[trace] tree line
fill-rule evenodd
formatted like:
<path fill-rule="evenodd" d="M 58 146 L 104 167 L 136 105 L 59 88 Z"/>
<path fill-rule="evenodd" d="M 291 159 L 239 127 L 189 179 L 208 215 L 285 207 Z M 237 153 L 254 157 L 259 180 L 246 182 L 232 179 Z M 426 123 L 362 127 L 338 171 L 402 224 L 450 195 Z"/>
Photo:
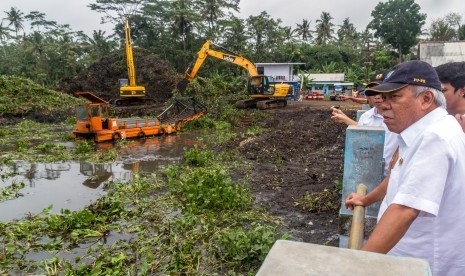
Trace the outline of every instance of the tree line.
<path fill-rule="evenodd" d="M 461 16 L 454 12 L 434 20 L 429 27 L 425 27 L 426 14 L 420 12 L 420 6 L 413 0 L 391 0 L 379 3 L 371 13 L 371 22 L 362 30 L 357 30 L 348 16 L 341 24 L 336 26 L 330 13 L 323 10 L 317 19 L 304 19 L 294 26 L 284 26 L 280 18 L 274 18 L 265 11 L 244 19 L 239 17 L 239 0 L 96 0 L 89 8 L 100 13 L 103 21 L 114 24 L 113 34 L 95 29 L 90 37 L 81 31 L 75 31 L 68 25 L 47 20 L 46 14 L 36 11 L 26 13 L 14 7 L 4 12 L 0 24 L 0 40 L 2 49 L 0 55 L 0 74 L 23 76 L 47 86 L 52 86 L 61 79 L 76 75 L 101 58 L 116 51 L 121 51 L 124 44 L 123 21 L 126 16 L 130 19 L 133 45 L 147 49 L 170 61 L 179 72 L 183 72 L 207 38 L 256 62 L 295 62 L 304 63 L 299 69 L 306 72 L 345 73 L 346 79 L 360 85 L 374 70 L 391 67 L 399 61 L 415 58 L 417 44 L 421 40 L 444 41 L 465 40 L 465 25 Z M 221 70 L 226 65 L 216 62 L 208 65 L 211 72 L 227 77 L 231 70 Z M 232 70 L 240 75 L 240 69 L 236 68 Z"/>

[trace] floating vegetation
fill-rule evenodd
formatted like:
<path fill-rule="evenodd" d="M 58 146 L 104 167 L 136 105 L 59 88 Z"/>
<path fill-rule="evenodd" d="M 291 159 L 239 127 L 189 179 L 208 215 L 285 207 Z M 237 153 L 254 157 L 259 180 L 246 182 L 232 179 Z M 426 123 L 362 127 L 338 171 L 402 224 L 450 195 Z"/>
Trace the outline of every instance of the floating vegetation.
<path fill-rule="evenodd" d="M 252 194 L 241 184 L 233 182 L 229 176 L 229 168 L 235 166 L 234 162 L 225 162 L 232 156 L 227 153 L 214 154 L 209 150 L 194 148 L 185 151 L 183 164 L 174 165 L 165 170 L 166 178 L 161 178 L 154 174 L 144 177 L 137 175 L 128 183 L 111 181 L 106 183 L 107 194 L 82 210 L 78 211 L 62 210 L 57 213 L 51 213 L 52 205 L 39 214 L 30 214 L 23 220 L 0 224 L 0 253 L 0 274 L 24 273 L 58 275 L 100 275 L 173 274 L 204 275 L 233 273 L 254 274 L 276 239 L 287 237 L 279 232 L 275 219 L 252 207 Z M 31 255 L 40 256 L 41 261 L 36 261 Z"/>

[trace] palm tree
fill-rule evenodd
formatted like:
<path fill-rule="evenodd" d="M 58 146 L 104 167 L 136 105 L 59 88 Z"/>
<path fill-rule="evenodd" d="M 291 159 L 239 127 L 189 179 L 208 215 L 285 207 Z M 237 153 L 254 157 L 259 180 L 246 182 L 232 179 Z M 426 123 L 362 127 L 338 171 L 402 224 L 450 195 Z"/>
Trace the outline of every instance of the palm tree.
<path fill-rule="evenodd" d="M 172 3 L 172 14 L 171 12 L 172 27 L 175 35 L 179 35 L 182 39 L 183 43 L 183 49 L 186 50 L 187 38 L 192 34 L 193 26 L 196 16 L 194 12 L 190 7 L 191 1 L 187 0 L 177 0 Z"/>
<path fill-rule="evenodd" d="M 5 39 L 6 40 L 10 37 L 10 33 L 8 33 L 12 30 L 7 27 L 3 27 L 3 19 L 0 23 L 0 42 L 2 43 L 2 47 L 4 52 L 4 56 L 6 57 L 5 43 Z"/>
<path fill-rule="evenodd" d="M 104 56 L 109 54 L 113 49 L 115 47 L 115 43 L 114 42 L 109 40 L 109 39 L 110 38 L 105 36 L 105 31 L 100 30 L 96 31 L 94 29 L 92 36 L 92 38 L 87 38 L 87 40 L 89 44 L 89 49 L 91 53 L 91 54 L 95 60 L 98 60 Z"/>
<path fill-rule="evenodd" d="M 205 0 L 201 1 L 197 1 L 197 5 L 199 8 L 202 17 L 208 21 L 210 31 L 215 26 L 215 22 L 224 17 L 225 15 L 224 9 L 231 9 L 237 12 L 239 11 L 239 5 L 238 7 L 239 1 L 237 0 Z"/>
<path fill-rule="evenodd" d="M 316 42 L 318 44 L 326 44 L 329 40 L 333 39 L 334 28 L 333 30 L 334 24 L 330 21 L 333 19 L 329 13 L 327 12 L 322 12 L 321 16 L 320 14 L 320 19 L 316 20 L 317 23 L 316 28 L 316 35 L 317 33 Z"/>
<path fill-rule="evenodd" d="M 37 11 L 33 11 L 24 17 L 25 18 L 31 22 L 31 29 L 35 27 L 37 27 L 37 31 L 39 32 L 40 31 L 39 27 L 42 26 L 46 27 L 44 28 L 48 28 L 51 26 L 56 26 L 56 22 L 54 21 L 49 21 L 45 20 L 45 14 Z"/>
<path fill-rule="evenodd" d="M 310 22 L 312 22 L 305 19 L 303 19 L 302 24 L 297 24 L 297 28 L 295 30 L 301 37 L 303 41 L 306 41 L 314 37 L 312 35 L 311 33 L 313 32 L 310 30 Z"/>
<path fill-rule="evenodd" d="M 24 13 L 20 11 L 20 10 L 13 7 L 12 6 L 9 12 L 5 12 L 7 15 L 6 19 L 10 22 L 8 26 L 8 27 L 12 25 L 13 25 L 17 37 L 19 29 L 20 30 L 23 30 L 23 34 L 24 32 L 24 27 L 22 23 L 24 19 Z"/>
<path fill-rule="evenodd" d="M 292 29 L 292 27 L 288 26 L 286 27 L 284 27 L 284 35 L 286 42 L 288 42 L 292 41 L 296 38 L 295 35 L 297 32 L 297 30 L 296 29 Z"/>
<path fill-rule="evenodd" d="M 349 18 L 345 18 L 342 25 L 339 25 L 339 29 L 337 32 L 339 42 L 340 41 L 353 40 L 357 38 L 358 34 L 355 27 L 354 26 L 350 21 Z"/>

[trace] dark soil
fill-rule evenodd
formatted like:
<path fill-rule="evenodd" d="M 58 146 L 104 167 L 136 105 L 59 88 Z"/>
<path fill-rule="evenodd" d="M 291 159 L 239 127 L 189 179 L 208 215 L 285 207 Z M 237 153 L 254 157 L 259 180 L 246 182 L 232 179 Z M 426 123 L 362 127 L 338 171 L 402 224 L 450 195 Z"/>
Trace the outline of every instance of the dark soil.
<path fill-rule="evenodd" d="M 290 102 L 287 108 L 266 111 L 269 115 L 260 125 L 268 130 L 253 139 L 234 141 L 232 146 L 237 148 L 250 164 L 253 169 L 248 172 L 237 172 L 240 177 L 248 173 L 251 180 L 251 188 L 256 196 L 257 202 L 265 207 L 269 212 L 282 220 L 284 229 L 291 234 L 294 240 L 320 244 L 338 245 L 338 212 L 340 204 L 340 196 L 335 184 L 338 180 L 342 184 L 343 164 L 343 155 L 345 139 L 345 125 L 336 124 L 330 118 L 331 112 L 330 108 L 336 102 L 327 101 L 305 101 L 301 102 Z M 305 194 L 321 193 L 325 189 L 331 191 L 331 196 L 319 202 L 320 206 L 307 211 L 301 204 Z M 359 106 L 344 102 L 337 102 L 350 115 L 355 115 L 354 110 Z M 330 201 L 334 203 L 328 208 L 324 208 L 323 203 Z"/>

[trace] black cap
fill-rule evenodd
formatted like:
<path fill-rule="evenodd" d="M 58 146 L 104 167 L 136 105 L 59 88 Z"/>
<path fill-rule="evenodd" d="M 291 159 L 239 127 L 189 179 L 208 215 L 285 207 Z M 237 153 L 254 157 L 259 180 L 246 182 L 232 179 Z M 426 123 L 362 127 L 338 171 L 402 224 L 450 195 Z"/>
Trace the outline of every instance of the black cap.
<path fill-rule="evenodd" d="M 385 69 L 383 70 L 379 70 L 374 73 L 370 78 L 370 83 L 369 83 L 364 87 L 372 87 L 381 84 L 389 71 L 390 70 Z"/>
<path fill-rule="evenodd" d="M 367 96 L 377 95 L 376 94 L 396 91 L 409 85 L 430 87 L 441 91 L 442 87 L 436 71 L 431 65 L 423 61 L 415 60 L 402 63 L 394 67 L 385 77 L 383 82 L 379 85 L 373 87 L 369 87 L 364 90 Z"/>

